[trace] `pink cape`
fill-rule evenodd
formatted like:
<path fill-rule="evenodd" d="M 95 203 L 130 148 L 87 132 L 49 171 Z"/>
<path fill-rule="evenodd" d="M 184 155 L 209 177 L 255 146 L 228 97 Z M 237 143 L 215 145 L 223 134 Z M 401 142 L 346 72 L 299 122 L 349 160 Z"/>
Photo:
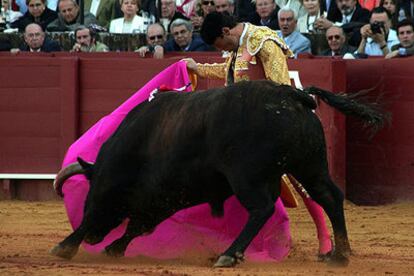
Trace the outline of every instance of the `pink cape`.
<path fill-rule="evenodd" d="M 196 252 L 211 255 L 217 255 L 223 252 L 232 242 L 241 230 L 247 220 L 247 213 L 234 196 L 225 201 L 225 215 L 221 218 L 211 217 L 209 205 L 204 204 L 180 211 L 161 223 L 151 234 L 135 238 L 129 245 L 126 252 L 126 256 L 142 255 L 155 258 L 164 259 L 175 258 Z M 113 112 L 100 120 L 76 141 L 69 149 L 63 162 L 63 167 L 76 161 L 78 155 L 87 161 L 94 162 L 101 146 L 105 140 L 109 138 L 129 111 L 142 102 L 148 99 L 153 90 L 163 85 L 174 88 L 180 88 L 190 83 L 184 62 L 177 62 L 161 72 Z M 288 217 L 283 205 L 279 199 L 275 205 L 276 211 L 247 249 L 245 254 L 247 259 L 259 261 L 281 261 L 289 252 L 291 242 Z M 75 229 L 80 225 L 83 215 L 84 205 L 89 188 L 88 180 L 82 175 L 76 175 L 67 180 L 63 186 L 64 202 L 71 225 Z M 100 252 L 124 233 L 128 221 L 124 221 L 121 225 L 111 231 L 100 244 L 92 246 L 84 243 L 85 249 L 93 253 Z M 192 88 L 188 87 L 187 92 Z"/>

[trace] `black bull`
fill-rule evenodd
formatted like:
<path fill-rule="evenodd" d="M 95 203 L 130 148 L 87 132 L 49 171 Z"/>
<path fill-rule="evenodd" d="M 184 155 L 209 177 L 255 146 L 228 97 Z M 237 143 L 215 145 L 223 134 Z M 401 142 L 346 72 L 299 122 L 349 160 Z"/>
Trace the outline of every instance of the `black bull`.
<path fill-rule="evenodd" d="M 152 101 L 142 103 L 129 113 L 112 136 L 102 145 L 95 164 L 86 163 L 82 160 L 64 169 L 59 173 L 54 186 L 60 194 L 64 180 L 77 173 L 84 173 L 90 180 L 90 190 L 87 196 L 82 223 L 74 232 L 52 249 L 51 254 L 70 259 L 75 255 L 82 240 L 91 244 L 99 243 L 109 231 L 119 225 L 125 218 L 129 218 L 126 234 L 105 248 L 105 253 L 114 256 L 121 256 L 132 239 L 142 234 L 150 232 L 161 222 L 183 208 L 209 202 L 213 215 L 223 214 L 223 203 L 230 196 L 234 194 L 249 214 L 248 221 L 237 238 L 218 260 L 214 266 L 233 266 L 242 258 L 244 251 L 274 211 L 274 204 L 280 193 L 280 178 L 286 172 L 296 177 L 314 200 L 322 206 L 332 223 L 336 247 L 329 259 L 336 263 L 347 264 L 350 250 L 343 210 L 343 194 L 332 181 L 329 175 L 323 129 L 318 118 L 312 111 L 317 106 L 310 94 L 314 94 L 330 105 L 349 115 L 356 115 L 372 126 L 381 126 L 385 117 L 374 105 L 362 104 L 348 96 L 335 95 L 316 88 L 311 88 L 300 91 L 288 86 L 280 86 L 268 81 L 240 82 L 230 87 L 183 94 L 170 92 L 157 95 Z"/>

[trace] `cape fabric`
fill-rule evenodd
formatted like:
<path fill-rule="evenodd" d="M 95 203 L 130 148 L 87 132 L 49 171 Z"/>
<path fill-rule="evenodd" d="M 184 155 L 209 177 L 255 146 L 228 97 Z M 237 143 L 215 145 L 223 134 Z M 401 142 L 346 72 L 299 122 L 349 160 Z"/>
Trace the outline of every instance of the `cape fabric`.
<path fill-rule="evenodd" d="M 234 240 L 240 232 L 247 220 L 248 215 L 246 210 L 241 206 L 236 198 L 233 196 L 225 202 L 225 215 L 221 218 L 211 217 L 209 204 L 204 204 L 180 211 L 161 223 L 151 234 L 135 238 L 128 246 L 125 255 L 130 256 L 142 255 L 154 258 L 167 259 L 181 257 L 191 253 L 195 253 L 207 255 L 217 255 L 222 253 Z M 89 162 L 95 162 L 100 147 L 112 134 L 130 110 L 150 97 L 151 92 L 160 87 L 164 86 L 178 89 L 186 86 L 190 82 L 185 63 L 181 61 L 170 66 L 156 76 L 113 112 L 100 120 L 76 141 L 69 149 L 63 161 L 63 167 L 75 162 L 78 156 Z M 276 211 L 250 245 L 246 251 L 245 255 L 247 259 L 258 261 L 279 261 L 288 255 L 291 244 L 288 216 L 280 199 L 275 203 Z M 89 188 L 88 180 L 82 175 L 77 175 L 68 179 L 63 186 L 64 202 L 71 225 L 75 230 L 82 222 L 84 205 Z M 83 243 L 84 247 L 88 252 L 95 253 L 101 252 L 104 248 L 122 235 L 125 231 L 128 222 L 126 219 L 121 225 L 111 231 L 102 242 L 93 246 Z M 187 86 L 186 91 L 190 91 L 192 86 Z"/>

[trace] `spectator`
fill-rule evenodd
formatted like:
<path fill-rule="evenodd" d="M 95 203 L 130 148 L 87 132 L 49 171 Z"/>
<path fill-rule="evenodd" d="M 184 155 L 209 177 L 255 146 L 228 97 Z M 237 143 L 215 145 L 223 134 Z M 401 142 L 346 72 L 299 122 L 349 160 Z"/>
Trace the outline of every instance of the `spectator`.
<path fill-rule="evenodd" d="M 303 5 L 306 11 L 306 14 L 302 16 L 298 19 L 298 28 L 299 32 L 304 33 L 309 33 L 318 32 L 319 30 L 320 29 L 314 28 L 314 23 L 320 16 L 327 17 L 325 16 L 327 15 L 321 14 L 320 3 L 321 0 L 303 0 Z"/>
<path fill-rule="evenodd" d="M 0 17 L 0 21 L 2 21 L 6 24 L 6 28 L 8 28 L 10 23 L 12 23 L 16 21 L 18 19 L 23 16 L 23 14 L 17 11 L 13 11 L 11 8 L 10 1 L 12 0 L 1 0 L 1 5 L 2 9 Z"/>
<path fill-rule="evenodd" d="M 100 42 L 96 41 L 96 35 L 95 31 L 91 28 L 85 27 L 87 26 L 80 25 L 75 31 L 75 37 L 76 41 L 71 51 L 74 52 L 107 52 L 109 51 L 109 47 L 104 44 Z"/>
<path fill-rule="evenodd" d="M 146 37 L 147 43 L 147 45 L 141 47 L 137 50 L 142 58 L 148 53 L 153 53 L 153 57 L 159 59 L 163 58 L 164 56 L 164 45 L 166 41 L 166 33 L 164 27 L 159 23 L 155 23 L 148 26 Z"/>
<path fill-rule="evenodd" d="M 121 9 L 125 17 L 115 19 L 111 21 L 110 25 L 109 32 L 114 33 L 146 33 L 147 27 L 151 22 L 155 21 L 155 17 L 149 18 L 144 18 L 136 14 L 140 8 L 140 0 L 120 0 L 121 5 Z"/>
<path fill-rule="evenodd" d="M 58 42 L 51 40 L 46 37 L 45 33 L 40 25 L 36 23 L 31 23 L 26 26 L 24 34 L 24 38 L 25 44 L 18 49 L 11 49 L 11 53 L 16 53 L 20 51 L 37 52 L 52 52 L 61 51 L 61 48 Z"/>
<path fill-rule="evenodd" d="M 51 10 L 45 6 L 45 0 L 26 0 L 28 7 L 28 11 L 21 17 L 10 25 L 11 28 L 18 28 L 20 32 L 24 32 L 27 25 L 31 23 L 37 23 L 41 26 L 44 31 L 48 25 L 57 18 L 57 14 L 55 11 Z"/>
<path fill-rule="evenodd" d="M 171 28 L 170 27 L 171 23 L 177 19 L 180 19 L 189 20 L 189 19 L 179 12 L 177 10 L 176 4 L 174 0 L 157 0 L 161 2 L 159 2 L 160 17 L 160 21 L 167 33 L 169 32 Z"/>
<path fill-rule="evenodd" d="M 235 8 L 234 4 L 234 0 L 214 0 L 215 5 L 217 13 L 218 12 L 226 12 L 230 15 L 233 15 L 234 13 L 234 8 Z"/>
<path fill-rule="evenodd" d="M 356 47 L 351 46 L 346 43 L 346 38 L 342 28 L 341 28 L 337 26 L 332 26 L 327 30 L 326 34 L 326 38 L 329 46 L 329 49 L 326 50 L 321 53 L 321 55 L 326 56 L 343 56 L 346 54 L 352 54 L 356 51 Z"/>
<path fill-rule="evenodd" d="M 361 33 L 362 39 L 360 44 L 358 48 L 358 54 L 367 55 L 387 55 L 392 47 L 393 46 L 399 43 L 396 31 L 391 29 L 391 20 L 389 12 L 383 7 L 377 7 L 372 10 L 370 20 L 370 24 L 364 25 L 361 29 Z"/>
<path fill-rule="evenodd" d="M 257 26 L 266 26 L 274 30 L 278 30 L 279 28 L 278 20 L 277 15 L 279 8 L 275 2 L 275 0 L 254 0 L 252 1 L 255 5 L 256 11 L 250 14 L 247 21 Z"/>
<path fill-rule="evenodd" d="M 47 31 L 54 32 L 58 32 L 73 31 L 80 26 L 81 22 L 80 13 L 80 8 L 78 5 L 76 0 L 59 0 L 58 3 L 59 11 L 58 18 L 52 22 L 47 26 Z M 84 24 L 87 25 L 93 24 L 97 24 L 97 21 L 94 15 L 88 12 L 86 12 L 84 16 Z"/>
<path fill-rule="evenodd" d="M 116 18 L 116 1 L 119 1 L 117 0 L 84 0 L 84 6 L 85 12 L 88 11 L 93 14 L 96 18 L 98 22 L 98 26 L 99 25 L 107 29 L 109 28 L 110 21 Z"/>
<path fill-rule="evenodd" d="M 400 42 L 399 44 L 392 46 L 391 50 L 393 50 L 388 54 L 386 56 L 386 58 L 402 57 L 414 55 L 414 25 L 413 21 L 406 19 L 405 19 L 398 23 L 397 28 L 398 37 Z"/>
<path fill-rule="evenodd" d="M 311 52 L 311 44 L 308 38 L 307 38 L 297 31 L 296 32 L 297 20 L 296 14 L 294 10 L 288 7 L 284 7 L 279 10 L 278 14 L 278 18 L 280 29 L 280 31 L 277 31 L 278 36 L 283 38 L 286 43 L 297 58 L 297 54 L 306 52 L 309 53 Z"/>
<path fill-rule="evenodd" d="M 19 10 L 22 14 L 26 13 L 28 9 L 27 8 L 26 0 L 15 0 L 12 2 L 14 2 L 19 9 Z M 52 10 L 55 11 L 57 11 L 57 4 L 58 0 L 48 0 L 46 3 L 47 7 Z"/>
<path fill-rule="evenodd" d="M 193 35 L 193 27 L 190 21 L 182 19 L 177 19 L 171 23 L 171 33 L 173 37 L 166 42 L 165 47 L 165 51 L 184 51 L 186 52 L 191 51 L 207 51 L 211 49 L 198 35 Z"/>
<path fill-rule="evenodd" d="M 400 7 L 399 1 L 395 0 L 381 0 L 380 5 L 380 6 L 386 8 L 384 9 L 388 10 L 391 16 L 391 21 L 392 25 L 391 28 L 395 30 L 399 21 L 405 18 L 405 15 L 400 16 Z M 401 12 L 404 13 L 402 10 Z"/>
<path fill-rule="evenodd" d="M 333 25 L 341 26 L 344 31 L 349 37 L 349 44 L 353 46 L 358 46 L 361 40 L 360 29 L 362 25 L 369 22 L 369 11 L 363 8 L 358 4 L 356 0 L 336 0 L 336 4 L 342 15 L 339 21 L 331 21 L 326 18 L 322 17 L 316 20 L 315 24 L 314 24 L 316 28 L 326 30 Z"/>
<path fill-rule="evenodd" d="M 214 11 L 215 11 L 215 5 L 214 0 L 195 0 L 197 1 L 196 6 L 196 14 L 190 18 L 191 22 L 193 26 L 193 30 L 198 32 L 200 29 L 206 15 Z"/>

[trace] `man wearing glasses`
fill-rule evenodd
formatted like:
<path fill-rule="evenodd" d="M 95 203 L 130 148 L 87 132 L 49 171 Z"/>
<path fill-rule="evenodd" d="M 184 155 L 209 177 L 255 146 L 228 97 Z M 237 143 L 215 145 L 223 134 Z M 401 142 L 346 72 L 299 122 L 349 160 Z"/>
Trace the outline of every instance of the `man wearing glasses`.
<path fill-rule="evenodd" d="M 339 57 L 343 56 L 348 53 L 351 54 L 355 53 L 356 47 L 351 46 L 346 43 L 346 38 L 342 28 L 341 28 L 337 26 L 333 26 L 328 29 L 326 33 L 326 37 L 329 47 L 330 48 L 326 50 L 321 53 L 321 55 L 326 56 L 339 56 Z"/>
<path fill-rule="evenodd" d="M 61 51 L 61 48 L 58 42 L 51 40 L 46 37 L 45 33 L 40 25 L 36 23 L 32 23 L 26 26 L 24 34 L 24 38 L 25 44 L 18 49 L 17 48 L 11 49 L 11 53 L 17 53 L 21 51 L 32 52 L 52 52 Z"/>
<path fill-rule="evenodd" d="M 210 46 L 205 43 L 198 35 L 193 35 L 193 27 L 190 21 L 185 20 L 181 19 L 177 19 L 171 23 L 170 32 L 173 37 L 166 42 L 165 47 L 166 51 L 182 51 L 186 52 L 191 51 L 207 51 L 211 50 Z"/>
<path fill-rule="evenodd" d="M 164 57 L 164 44 L 166 41 L 166 33 L 164 27 L 159 23 L 155 23 L 148 26 L 146 35 L 147 45 L 145 46 L 140 47 L 137 51 L 140 55 L 141 57 L 145 57 L 147 53 L 152 53 L 154 58 L 160 59 Z"/>

